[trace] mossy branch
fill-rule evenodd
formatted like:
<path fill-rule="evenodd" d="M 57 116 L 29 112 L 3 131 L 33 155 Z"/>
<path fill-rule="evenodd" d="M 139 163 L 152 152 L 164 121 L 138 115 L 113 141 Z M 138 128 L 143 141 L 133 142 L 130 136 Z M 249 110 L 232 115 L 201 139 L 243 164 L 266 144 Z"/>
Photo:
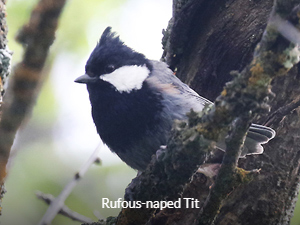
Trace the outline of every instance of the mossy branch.
<path fill-rule="evenodd" d="M 173 200 L 179 197 L 185 184 L 189 182 L 191 176 L 197 169 L 200 164 L 204 163 L 209 152 L 214 146 L 214 142 L 208 140 L 201 135 L 198 135 L 198 132 L 193 125 L 195 125 L 193 121 L 200 116 L 196 113 L 192 111 L 189 115 L 190 118 L 189 123 L 178 121 L 172 131 L 172 136 L 167 145 L 167 149 L 162 149 L 158 151 L 145 171 L 139 174 L 126 189 L 125 200 L 130 201 L 136 201 L 138 200 L 143 202 L 150 201 Z M 126 208 L 119 214 L 117 224 L 145 224 L 156 209 L 140 209 Z"/>
<path fill-rule="evenodd" d="M 252 120 L 257 113 L 266 112 L 270 109 L 267 103 L 268 96 L 271 94 L 270 87 L 270 83 L 273 78 L 287 73 L 291 66 L 286 66 L 288 61 L 293 65 L 297 63 L 297 60 L 291 60 L 290 56 L 294 49 L 295 45 L 281 36 L 276 28 L 276 24 L 273 17 L 277 16 L 275 6 L 264 36 L 257 48 L 252 63 L 240 73 L 233 73 L 235 77 L 232 82 L 228 83 L 221 94 L 217 99 L 214 106 L 206 113 L 202 112 L 197 118 L 192 118 L 193 122 L 190 121 L 188 127 L 180 130 L 181 133 L 174 135 L 172 139 L 189 134 L 184 140 L 178 140 L 178 143 L 182 143 L 191 136 L 196 139 L 200 136 L 208 144 L 205 146 L 200 144 L 197 151 L 209 152 L 209 148 L 218 137 L 222 130 L 227 128 L 233 121 L 237 121 L 233 126 L 236 135 L 231 135 L 227 143 L 227 149 L 219 175 L 217 180 L 201 216 L 199 224 L 211 224 L 217 214 L 222 202 L 232 189 L 246 181 L 251 180 L 252 175 L 240 170 L 236 167 L 242 145 L 248 128 Z M 140 201 L 138 194 L 141 189 L 141 196 L 148 189 L 147 196 L 152 197 L 153 192 L 149 192 L 148 186 L 155 187 L 155 183 L 147 182 L 145 186 L 146 189 L 140 188 L 143 184 L 143 178 L 139 177 L 137 183 L 140 187 L 135 189 L 133 195 L 137 195 Z M 181 147 L 174 145 L 172 141 L 168 144 L 167 155 L 177 152 Z M 191 157 L 186 161 L 187 155 L 183 154 L 184 161 L 192 162 L 198 155 L 193 152 L 189 152 Z M 165 170 L 164 165 L 160 170 L 179 175 L 176 170 Z M 176 162 L 173 168 L 180 163 L 181 157 L 178 157 Z M 175 188 L 172 193 L 174 197 L 179 191 Z M 187 163 L 187 165 L 192 167 L 198 164 L 193 164 Z M 150 175 L 157 177 L 155 173 Z M 163 197 L 170 197 L 170 194 Z M 195 170 L 190 170 L 191 174 Z M 141 176 L 145 175 L 146 173 L 141 174 Z M 199 136 L 194 133 L 196 131 Z M 185 147 L 189 146 L 189 142 Z M 174 149 L 170 148 L 176 146 Z M 240 179 L 243 177 L 247 179 Z"/>
<path fill-rule="evenodd" d="M 270 82 L 274 77 L 287 74 L 288 70 L 300 61 L 289 57 L 296 47 L 295 44 L 283 38 L 287 34 L 279 33 L 281 29 L 277 29 L 282 21 L 287 20 L 290 16 L 291 10 L 298 16 L 300 11 L 298 6 L 295 11 L 290 4 L 288 10 L 283 12 L 279 7 L 283 7 L 282 3 L 275 2 L 268 24 L 262 39 L 258 45 L 255 52 L 254 57 L 250 65 L 243 70 L 233 81 L 227 84 L 221 95 L 216 102 L 216 112 L 220 111 L 220 116 L 224 111 L 227 119 L 231 116 L 238 117 L 233 127 L 233 131 L 226 143 L 226 152 L 223 159 L 222 165 L 216 180 L 202 212 L 199 217 L 199 225 L 212 225 L 215 218 L 218 213 L 223 201 L 234 188 L 243 182 L 236 182 L 241 175 L 241 171 L 237 169 L 237 164 L 241 149 L 249 124 L 258 112 L 268 109 L 267 100 L 268 95 L 270 92 Z M 281 15 L 280 20 L 278 20 L 278 11 L 281 11 Z M 294 26 L 299 26 L 299 18 Z M 299 52 L 297 57 L 299 58 Z"/>

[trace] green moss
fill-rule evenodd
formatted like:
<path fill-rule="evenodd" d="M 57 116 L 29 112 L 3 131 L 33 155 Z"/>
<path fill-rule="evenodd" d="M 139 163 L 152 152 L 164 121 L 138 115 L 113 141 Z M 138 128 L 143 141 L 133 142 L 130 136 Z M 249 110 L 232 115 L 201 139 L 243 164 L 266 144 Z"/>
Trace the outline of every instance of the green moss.
<path fill-rule="evenodd" d="M 255 174 L 258 174 L 259 170 L 251 171 L 247 171 L 241 168 L 237 167 L 236 170 L 237 179 L 240 184 L 246 184 L 250 183 L 253 179 Z"/>
<path fill-rule="evenodd" d="M 300 51 L 299 51 L 297 46 L 292 46 L 283 51 L 284 57 L 285 55 L 285 59 L 282 63 L 285 68 L 289 70 L 290 69 L 296 64 L 300 61 Z"/>

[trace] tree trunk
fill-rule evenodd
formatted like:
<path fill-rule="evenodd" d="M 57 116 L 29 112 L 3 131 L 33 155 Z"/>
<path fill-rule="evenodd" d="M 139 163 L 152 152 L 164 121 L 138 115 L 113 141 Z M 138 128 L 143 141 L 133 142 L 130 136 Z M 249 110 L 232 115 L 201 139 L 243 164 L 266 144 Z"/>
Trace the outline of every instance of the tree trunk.
<path fill-rule="evenodd" d="M 10 61 L 11 53 L 8 51 L 7 46 L 7 35 L 8 29 L 6 21 L 6 4 L 5 6 L 6 1 L 5 0 L 1 0 L 0 3 L 0 30 L 1 28 L 0 37 L 0 119 L 1 121 L 2 113 L 2 101 L 4 92 L 3 88 L 5 80 L 9 73 L 10 65 Z M 0 216 L 1 214 L 1 201 L 5 192 L 4 185 L 1 181 L 0 184 Z M 2 172 L 0 167 L 0 169 L 0 175 Z M 0 159 L 0 164 L 2 164 L 2 162 Z M 2 152 L 0 152 L 1 156 Z"/>
<path fill-rule="evenodd" d="M 230 70 L 241 70 L 251 61 L 255 46 L 260 40 L 273 5 L 273 0 L 255 0 L 249 1 L 239 0 L 217 1 L 202 0 L 178 1 L 174 0 L 174 13 L 169 28 L 165 31 L 164 46 L 164 54 L 163 59 L 176 71 L 176 75 L 189 85 L 201 95 L 213 101 L 220 93 L 225 83 L 231 79 Z M 275 78 L 272 91 L 277 95 L 270 101 L 271 109 L 270 115 L 278 109 L 275 117 L 267 122 L 269 126 L 276 130 L 277 136 L 265 146 L 265 152 L 261 155 L 249 156 L 245 159 L 240 159 L 239 166 L 248 170 L 261 169 L 260 174 L 248 185 L 241 186 L 235 189 L 223 203 L 215 222 L 216 225 L 235 224 L 269 224 L 289 224 L 297 198 L 299 184 L 300 146 L 300 110 L 292 101 L 300 95 L 298 68 L 293 68 L 287 77 Z M 187 213 L 182 210 L 174 211 L 167 210 L 152 224 L 157 224 L 163 220 L 165 224 L 192 224 L 198 213 L 196 209 Z M 208 182 L 200 182 L 196 180 L 193 185 L 186 190 L 184 196 L 192 197 L 203 200 L 203 189 L 208 190 Z M 256 122 L 262 124 L 267 121 L 268 115 L 260 115 Z M 193 186 L 197 183 L 197 189 Z"/>

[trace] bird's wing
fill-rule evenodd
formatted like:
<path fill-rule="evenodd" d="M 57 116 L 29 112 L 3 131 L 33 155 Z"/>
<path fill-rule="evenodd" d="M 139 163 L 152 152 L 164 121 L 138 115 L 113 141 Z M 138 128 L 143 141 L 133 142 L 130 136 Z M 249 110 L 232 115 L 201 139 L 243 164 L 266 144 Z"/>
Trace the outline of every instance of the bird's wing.
<path fill-rule="evenodd" d="M 170 114 L 179 119 L 183 118 L 186 114 L 191 108 L 196 111 L 201 111 L 206 104 L 213 104 L 212 102 L 200 96 L 193 90 L 190 87 L 179 80 L 168 67 L 165 63 L 156 61 L 152 61 L 153 66 L 153 70 L 152 75 L 149 76 L 149 84 L 151 85 L 164 95 L 165 95 L 164 99 L 167 101 L 165 105 L 168 105 Z M 251 124 L 245 141 L 243 150 L 241 156 L 249 155 L 254 154 L 261 154 L 263 150 L 262 144 L 265 144 L 275 136 L 275 131 L 271 128 L 260 125 L 255 124 Z M 217 148 L 223 150 L 226 148 L 225 141 L 224 142 L 227 132 L 222 135 L 217 144 Z"/>
<path fill-rule="evenodd" d="M 213 104 L 212 102 L 199 95 L 187 85 L 180 81 L 168 67 L 165 63 L 157 61 L 151 61 L 153 66 L 153 70 L 147 80 L 150 85 L 155 88 L 159 90 L 162 94 L 167 95 L 167 98 L 171 98 L 174 104 L 178 104 L 182 107 L 186 109 L 186 112 L 190 111 L 191 108 L 196 111 L 201 111 L 206 104 Z"/>

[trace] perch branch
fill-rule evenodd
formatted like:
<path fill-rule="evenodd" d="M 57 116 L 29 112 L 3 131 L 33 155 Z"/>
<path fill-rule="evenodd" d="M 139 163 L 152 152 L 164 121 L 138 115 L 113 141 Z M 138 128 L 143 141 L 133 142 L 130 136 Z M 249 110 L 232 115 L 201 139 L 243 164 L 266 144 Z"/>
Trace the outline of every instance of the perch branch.
<path fill-rule="evenodd" d="M 58 19 L 66 0 L 40 0 L 38 4 L 32 12 L 29 23 L 23 26 L 16 39 L 23 45 L 25 50 L 22 62 L 16 65 L 14 69 L 3 101 L 2 118 L 0 122 L 0 184 L 4 184 L 4 179 L 6 175 L 6 167 L 10 153 L 10 150 L 14 140 L 17 131 L 31 109 L 36 100 L 40 86 L 43 80 L 42 71 L 50 46 L 53 42 L 55 37 L 55 33 L 58 23 Z"/>
<path fill-rule="evenodd" d="M 93 220 L 89 218 L 79 214 L 78 213 L 71 210 L 66 206 L 64 204 L 61 209 L 58 213 L 67 217 L 75 221 L 78 221 L 82 223 L 91 223 L 92 221 Z M 54 200 L 55 198 L 50 194 L 45 194 L 41 192 L 37 192 L 36 195 L 38 199 L 43 200 L 46 204 L 50 205 Z"/>
<path fill-rule="evenodd" d="M 218 173 L 217 178 L 211 190 L 202 210 L 201 215 L 199 222 L 199 225 L 203 225 L 212 224 L 214 220 L 216 215 L 220 209 L 222 202 L 233 189 L 239 185 L 247 183 L 252 180 L 253 175 L 259 171 L 257 170 L 248 172 L 242 169 L 237 169 L 237 164 L 246 135 L 247 131 L 249 127 L 249 118 L 237 118 L 234 122 L 233 126 L 233 130 L 229 136 L 226 140 L 226 152 L 223 159 L 220 169 Z"/>

